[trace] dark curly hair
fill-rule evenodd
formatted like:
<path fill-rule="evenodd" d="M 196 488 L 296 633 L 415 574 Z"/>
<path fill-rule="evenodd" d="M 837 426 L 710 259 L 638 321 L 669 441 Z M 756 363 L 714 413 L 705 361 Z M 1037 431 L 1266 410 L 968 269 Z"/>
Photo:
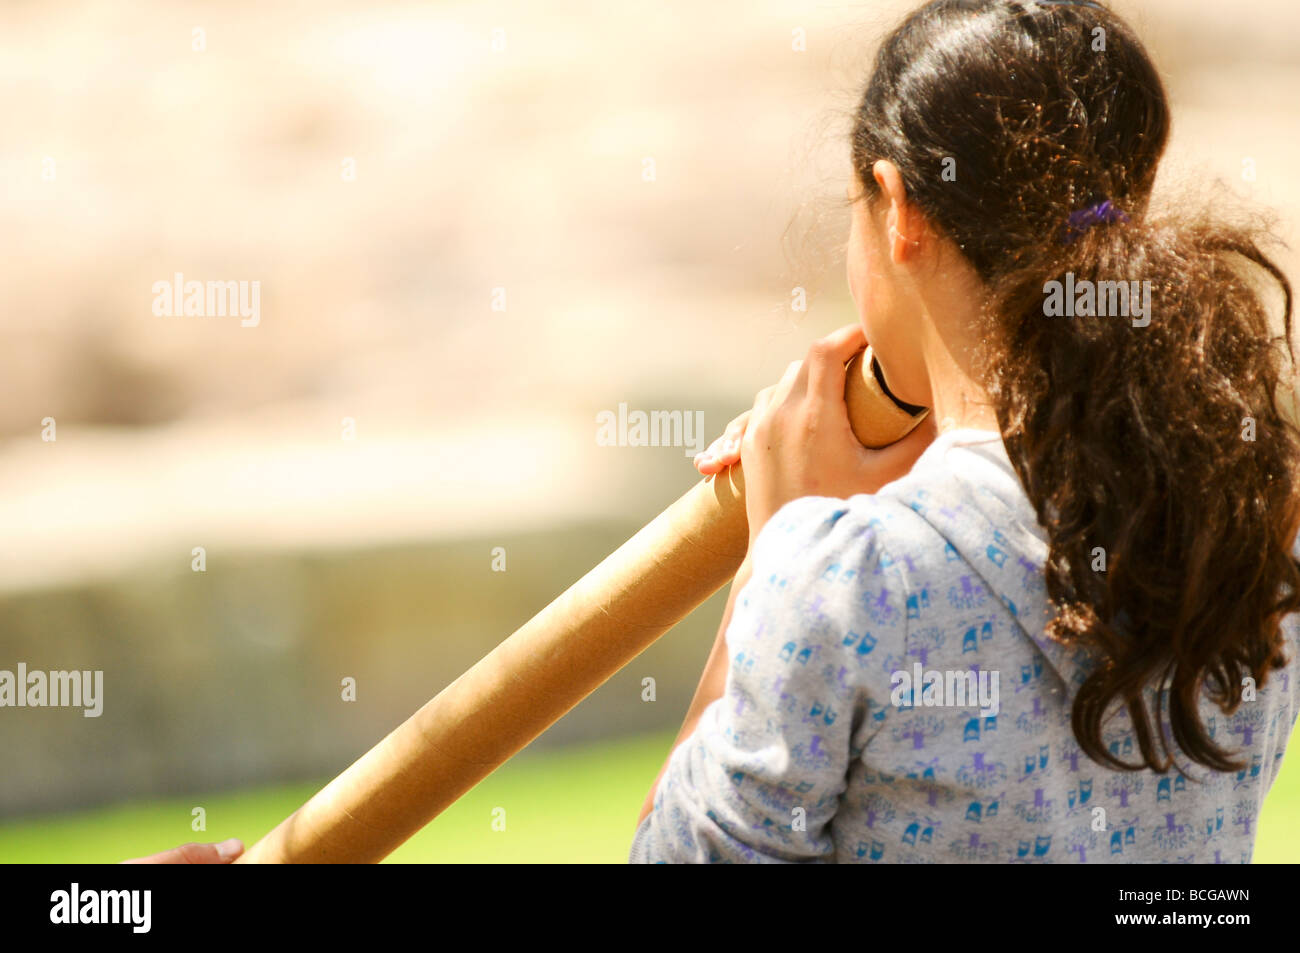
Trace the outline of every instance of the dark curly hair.
<path fill-rule="evenodd" d="M 1211 739 L 1198 713 L 1203 690 L 1229 714 L 1241 703 L 1247 675 L 1260 686 L 1284 663 L 1280 620 L 1300 607 L 1300 568 L 1289 554 L 1300 518 L 1300 439 L 1278 403 L 1290 361 L 1292 294 L 1288 279 L 1262 250 L 1266 229 L 1227 223 L 1203 212 L 1148 216 L 1150 194 L 1171 127 L 1164 86 L 1140 41 L 1119 17 L 1099 3 L 1000 0 L 935 0 L 909 16 L 883 44 L 856 116 L 851 140 L 853 165 L 868 200 L 878 193 L 870 168 L 880 158 L 897 165 L 910 199 L 958 246 L 988 287 L 980 373 L 996 411 L 1005 448 L 1048 536 L 1047 591 L 1055 610 L 1048 635 L 1093 650 L 1099 661 L 1073 700 L 1072 731 L 1089 758 L 1118 769 L 1167 771 L 1176 764 L 1171 742 L 1189 759 L 1219 772 L 1243 767 Z M 1047 317 L 1044 303 L 1050 281 L 1150 282 L 1152 310 L 1146 326 L 1111 316 Z M 1102 745 L 1103 718 L 1117 704 L 1129 711 L 1142 763 L 1121 762 Z M 1128 215 L 1078 233 L 1068 231 L 1071 215 L 1108 200 Z M 1284 296 L 1284 335 L 1270 328 L 1264 281 L 1274 281 Z M 1105 555 L 1105 572 L 1094 571 L 1098 551 Z M 1144 697 L 1154 687 L 1157 711 Z"/>

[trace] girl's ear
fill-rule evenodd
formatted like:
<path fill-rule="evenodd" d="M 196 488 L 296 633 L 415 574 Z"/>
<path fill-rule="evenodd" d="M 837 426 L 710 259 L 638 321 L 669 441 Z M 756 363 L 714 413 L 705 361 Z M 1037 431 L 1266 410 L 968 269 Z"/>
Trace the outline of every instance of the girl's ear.
<path fill-rule="evenodd" d="M 908 201 L 905 186 L 897 167 L 887 160 L 877 160 L 872 166 L 872 173 L 886 205 L 885 212 L 885 222 L 888 232 L 890 259 L 895 264 L 901 264 L 915 257 L 920 245 L 924 223 L 914 206 Z"/>

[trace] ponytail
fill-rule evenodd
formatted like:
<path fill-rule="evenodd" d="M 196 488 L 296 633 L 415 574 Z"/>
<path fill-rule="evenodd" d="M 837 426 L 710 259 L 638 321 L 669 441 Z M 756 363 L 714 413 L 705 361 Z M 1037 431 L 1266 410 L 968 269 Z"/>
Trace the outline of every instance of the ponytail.
<path fill-rule="evenodd" d="M 1261 238 L 1244 227 L 1172 220 L 1101 224 L 1070 244 L 994 279 L 986 314 L 990 346 L 986 370 L 1006 449 L 1049 539 L 1045 584 L 1057 614 L 1046 630 L 1052 639 L 1093 649 L 1101 662 L 1077 691 L 1071 727 L 1083 752 L 1115 768 L 1167 770 L 1175 762 L 1170 740 L 1191 760 L 1222 772 L 1243 767 L 1210 737 L 1197 705 L 1204 690 L 1228 714 L 1242 702 L 1244 685 L 1265 685 L 1269 671 L 1284 665 L 1280 617 L 1300 608 L 1300 569 L 1290 555 L 1300 516 L 1295 470 L 1300 441 L 1278 402 L 1290 363 L 1291 287 L 1283 273 L 1260 249 Z M 1116 702 L 1129 711 L 1142 763 L 1123 763 L 1102 744 L 1102 720 Z M 1252 269 L 1275 282 L 1283 291 L 1283 335 L 1276 335 Z M 1148 684 L 1162 688 L 1169 732 L 1143 695 Z"/>

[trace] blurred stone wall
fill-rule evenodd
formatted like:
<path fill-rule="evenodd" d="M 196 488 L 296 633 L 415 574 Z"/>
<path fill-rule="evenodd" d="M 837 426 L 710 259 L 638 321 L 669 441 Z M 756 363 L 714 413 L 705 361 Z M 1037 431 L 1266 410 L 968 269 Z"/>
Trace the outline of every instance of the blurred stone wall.
<path fill-rule="evenodd" d="M 5 635 L 5 668 L 103 670 L 103 712 L 86 719 L 80 709 L 33 708 L 0 710 L 0 746 L 5 762 L 0 783 L 0 815 L 29 814 L 101 804 L 126 798 L 207 791 L 337 773 L 640 528 L 639 525 L 573 525 L 520 535 L 336 552 L 212 555 L 206 572 L 150 565 L 100 583 L 29 592 L 0 598 L 0 629 Z M 548 745 L 679 725 L 711 647 L 725 591 L 650 649 L 549 731 L 537 744 Z M 494 548 L 505 548 L 506 572 L 490 570 Z M 642 700 L 642 678 L 656 679 L 656 701 Z M 355 678 L 356 701 L 343 701 L 342 679 Z"/>

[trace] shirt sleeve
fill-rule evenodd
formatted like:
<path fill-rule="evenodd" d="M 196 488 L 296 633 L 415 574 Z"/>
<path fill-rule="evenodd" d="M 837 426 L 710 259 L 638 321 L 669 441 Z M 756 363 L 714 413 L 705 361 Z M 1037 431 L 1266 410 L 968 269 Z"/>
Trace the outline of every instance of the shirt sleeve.
<path fill-rule="evenodd" d="M 852 751 L 862 749 L 858 734 L 873 706 L 886 700 L 868 686 L 867 658 L 876 645 L 865 609 L 880 592 L 875 526 L 862 509 L 869 496 L 848 501 L 809 496 L 786 505 L 770 519 L 754 542 L 751 578 L 739 595 L 725 638 L 730 663 L 723 696 L 705 710 L 693 734 L 674 751 L 656 792 L 653 809 L 637 830 L 629 857 L 631 862 L 710 862 L 783 863 L 834 861 L 830 824 L 844 791 Z"/>

